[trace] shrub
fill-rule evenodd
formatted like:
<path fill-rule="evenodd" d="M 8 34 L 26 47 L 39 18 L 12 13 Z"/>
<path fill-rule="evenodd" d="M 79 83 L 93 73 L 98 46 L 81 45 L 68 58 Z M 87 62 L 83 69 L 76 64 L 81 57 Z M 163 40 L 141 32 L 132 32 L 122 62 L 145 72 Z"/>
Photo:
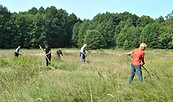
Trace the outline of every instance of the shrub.
<path fill-rule="evenodd" d="M 87 29 L 86 34 L 84 41 L 88 46 L 88 48 L 93 49 L 105 48 L 107 44 L 106 43 L 105 39 L 104 38 L 101 34 L 101 33 L 96 30 L 88 30 Z"/>

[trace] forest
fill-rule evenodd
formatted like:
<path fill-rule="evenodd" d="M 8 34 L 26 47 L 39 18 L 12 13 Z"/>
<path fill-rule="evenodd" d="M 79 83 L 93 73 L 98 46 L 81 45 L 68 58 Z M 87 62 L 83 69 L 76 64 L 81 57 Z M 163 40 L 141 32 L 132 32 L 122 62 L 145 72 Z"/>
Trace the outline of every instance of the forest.
<path fill-rule="evenodd" d="M 38 9 L 34 7 L 26 11 L 21 12 L 17 13 L 15 12 L 11 13 L 6 6 L 0 5 L 0 49 L 8 49 L 15 48 L 20 45 L 24 48 L 30 49 L 31 48 L 38 48 L 38 45 L 42 45 L 44 41 L 48 41 L 52 48 L 79 48 L 85 43 L 87 44 L 89 49 L 112 48 L 118 48 L 129 49 L 138 47 L 140 43 L 145 42 L 149 48 L 158 49 L 173 49 L 173 11 L 169 14 L 164 17 L 161 16 L 155 19 L 154 19 L 149 16 L 144 15 L 140 17 L 127 11 L 122 13 L 112 13 L 108 12 L 102 13 L 98 13 L 92 20 L 86 19 L 82 20 L 75 15 L 74 13 L 70 14 L 64 9 L 58 9 L 54 6 L 48 7 L 47 8 L 41 7 Z"/>

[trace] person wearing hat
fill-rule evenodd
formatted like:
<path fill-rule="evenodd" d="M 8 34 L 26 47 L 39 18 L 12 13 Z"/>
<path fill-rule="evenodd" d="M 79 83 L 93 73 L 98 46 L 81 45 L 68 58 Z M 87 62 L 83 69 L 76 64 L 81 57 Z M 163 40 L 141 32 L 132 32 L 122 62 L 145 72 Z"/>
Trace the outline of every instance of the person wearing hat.
<path fill-rule="evenodd" d="M 51 63 L 51 48 L 48 43 L 49 42 L 44 42 L 45 48 L 44 50 L 46 55 L 46 66 L 49 66 Z"/>
<path fill-rule="evenodd" d="M 90 52 L 89 51 L 87 48 L 87 44 L 83 44 L 85 45 L 81 48 L 80 53 L 80 60 L 81 62 L 85 62 L 85 58 L 87 55 L 86 56 L 86 51 Z"/>

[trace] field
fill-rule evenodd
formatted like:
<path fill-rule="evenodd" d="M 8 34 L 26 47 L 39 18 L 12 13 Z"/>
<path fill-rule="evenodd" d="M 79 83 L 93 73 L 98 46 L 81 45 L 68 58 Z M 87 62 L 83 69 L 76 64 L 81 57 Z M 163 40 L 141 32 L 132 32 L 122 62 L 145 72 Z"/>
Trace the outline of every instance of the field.
<path fill-rule="evenodd" d="M 143 74 L 144 82 L 140 84 L 136 75 L 132 84 L 128 84 L 130 72 L 130 66 L 131 58 L 125 54 L 129 52 L 129 50 L 116 49 L 114 50 L 92 50 L 86 58 L 86 63 L 80 63 L 79 58 L 79 49 L 63 49 L 64 59 L 59 60 L 55 54 L 57 49 L 53 49 L 52 52 L 53 56 L 52 61 L 52 67 L 45 67 L 45 61 L 44 54 L 39 49 L 25 50 L 27 49 L 22 50 L 22 55 L 17 58 L 13 57 L 14 50 L 0 50 L 0 102 L 166 102 L 173 102 L 173 79 L 172 81 L 173 73 L 173 50 L 161 50 L 157 49 L 153 50 L 150 49 L 145 51 L 146 52 L 145 61 L 146 62 L 145 66 L 150 73 L 151 73 L 152 77 L 143 69 Z M 50 69 L 53 67 L 54 69 Z"/>

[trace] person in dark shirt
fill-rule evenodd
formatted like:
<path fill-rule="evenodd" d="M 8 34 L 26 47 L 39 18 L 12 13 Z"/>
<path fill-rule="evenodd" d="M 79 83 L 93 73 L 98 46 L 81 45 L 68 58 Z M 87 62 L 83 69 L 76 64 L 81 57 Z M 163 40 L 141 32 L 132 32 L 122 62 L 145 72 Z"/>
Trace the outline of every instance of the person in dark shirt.
<path fill-rule="evenodd" d="M 49 66 L 51 62 L 51 49 L 48 43 L 46 42 L 43 44 L 45 45 L 45 49 L 44 49 L 46 56 L 46 66 Z"/>
<path fill-rule="evenodd" d="M 58 51 L 57 49 L 57 55 L 60 59 L 62 57 L 63 58 L 64 57 L 62 52 L 62 48 L 61 47 Z"/>
<path fill-rule="evenodd" d="M 18 47 L 15 51 L 14 53 L 17 58 L 20 54 L 20 52 L 23 52 L 20 50 L 21 46 L 18 46 Z"/>

